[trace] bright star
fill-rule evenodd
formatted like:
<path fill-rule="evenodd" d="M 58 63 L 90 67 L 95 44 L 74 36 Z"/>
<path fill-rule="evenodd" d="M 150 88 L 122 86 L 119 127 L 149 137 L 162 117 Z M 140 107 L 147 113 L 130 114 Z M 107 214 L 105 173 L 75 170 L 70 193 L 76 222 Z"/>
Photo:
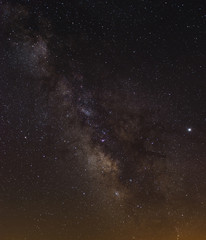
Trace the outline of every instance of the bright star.
<path fill-rule="evenodd" d="M 118 197 L 119 196 L 119 192 L 117 191 L 115 191 L 115 195 Z"/>

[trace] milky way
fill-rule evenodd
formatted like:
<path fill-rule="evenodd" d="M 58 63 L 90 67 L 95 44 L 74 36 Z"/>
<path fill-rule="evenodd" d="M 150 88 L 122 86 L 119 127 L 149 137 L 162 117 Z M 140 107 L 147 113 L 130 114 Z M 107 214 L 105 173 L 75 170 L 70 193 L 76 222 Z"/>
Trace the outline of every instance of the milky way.
<path fill-rule="evenodd" d="M 184 240 L 205 239 L 206 198 L 205 151 L 206 136 L 205 87 L 205 18 L 206 10 L 205 3 L 200 1 L 192 4 L 186 2 L 138 1 L 90 1 L 34 1 L 0 1 L 0 82 L 1 113 L 0 118 L 0 207 L 0 240 L 58 240 L 93 239 Z"/>

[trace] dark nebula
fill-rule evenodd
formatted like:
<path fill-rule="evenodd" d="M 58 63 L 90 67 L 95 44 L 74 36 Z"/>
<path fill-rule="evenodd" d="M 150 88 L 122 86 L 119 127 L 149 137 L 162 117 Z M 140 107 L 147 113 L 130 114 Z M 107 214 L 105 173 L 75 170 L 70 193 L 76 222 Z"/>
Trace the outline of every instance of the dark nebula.
<path fill-rule="evenodd" d="M 55 0 L 21 0 L 12 1 L 0 1 L 0 240 L 7 240 L 111 240 L 198 240 L 206 240 L 206 82 L 206 1 L 194 1 L 104 0 Z"/>

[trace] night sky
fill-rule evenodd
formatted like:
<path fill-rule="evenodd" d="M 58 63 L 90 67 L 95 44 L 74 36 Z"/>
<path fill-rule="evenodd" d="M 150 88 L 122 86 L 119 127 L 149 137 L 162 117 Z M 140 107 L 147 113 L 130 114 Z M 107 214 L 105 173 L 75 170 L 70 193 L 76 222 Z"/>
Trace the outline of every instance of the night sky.
<path fill-rule="evenodd" d="M 0 240 L 206 240 L 206 1 L 156 0 L 43 0 L 1 1 L 0 0 Z"/>

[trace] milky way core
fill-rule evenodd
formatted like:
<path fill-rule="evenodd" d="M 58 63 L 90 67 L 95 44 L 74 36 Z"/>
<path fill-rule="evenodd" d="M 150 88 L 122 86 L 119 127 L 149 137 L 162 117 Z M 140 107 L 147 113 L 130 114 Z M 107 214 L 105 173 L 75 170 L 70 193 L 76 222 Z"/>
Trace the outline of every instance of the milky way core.
<path fill-rule="evenodd" d="M 133 240 L 206 240 L 206 83 L 206 3 L 202 1 L 120 1 L 86 0 L 78 1 L 21 0 L 11 1 L 0 1 L 0 170 L 0 240 Z"/>

